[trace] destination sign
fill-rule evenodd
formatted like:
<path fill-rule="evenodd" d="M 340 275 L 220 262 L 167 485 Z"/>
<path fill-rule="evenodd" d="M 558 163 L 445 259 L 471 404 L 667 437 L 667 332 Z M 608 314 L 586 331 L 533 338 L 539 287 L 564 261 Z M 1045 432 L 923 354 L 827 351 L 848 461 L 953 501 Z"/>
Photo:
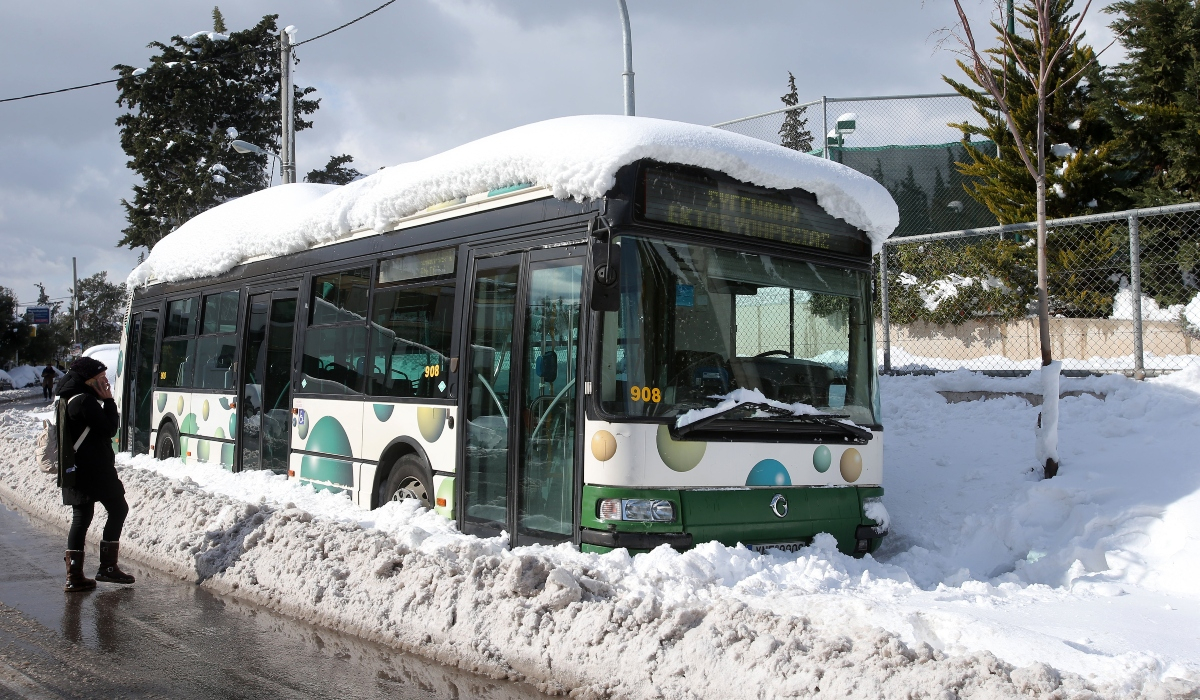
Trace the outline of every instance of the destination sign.
<path fill-rule="evenodd" d="M 648 220 L 769 240 L 791 245 L 862 255 L 868 254 L 868 246 L 848 225 L 830 217 L 812 204 L 805 206 L 789 193 L 755 188 L 734 182 L 722 182 L 699 173 L 675 172 L 657 168 L 648 168 L 644 170 L 642 216 Z"/>

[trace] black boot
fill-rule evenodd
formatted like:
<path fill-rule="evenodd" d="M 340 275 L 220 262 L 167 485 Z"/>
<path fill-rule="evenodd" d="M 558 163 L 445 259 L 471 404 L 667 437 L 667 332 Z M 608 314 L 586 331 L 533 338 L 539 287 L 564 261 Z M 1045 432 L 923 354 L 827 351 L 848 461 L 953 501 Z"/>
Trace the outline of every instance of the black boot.
<path fill-rule="evenodd" d="M 96 577 L 97 581 L 125 584 L 131 584 L 135 582 L 135 578 L 121 570 L 118 565 L 119 542 L 102 541 L 100 545 L 100 566 Z"/>
<path fill-rule="evenodd" d="M 83 573 L 84 557 L 84 552 L 79 550 L 66 550 L 64 559 L 66 564 L 67 573 L 64 591 L 71 592 L 78 592 L 92 590 L 97 586 L 95 580 L 86 578 Z"/>

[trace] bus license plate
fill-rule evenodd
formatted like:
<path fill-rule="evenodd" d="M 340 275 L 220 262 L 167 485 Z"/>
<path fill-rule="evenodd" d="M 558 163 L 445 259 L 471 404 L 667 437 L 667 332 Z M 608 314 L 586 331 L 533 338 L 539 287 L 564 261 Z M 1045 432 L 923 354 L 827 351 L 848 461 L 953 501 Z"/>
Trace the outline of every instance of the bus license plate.
<path fill-rule="evenodd" d="M 778 550 L 789 553 L 798 551 L 807 546 L 807 543 L 801 542 L 789 542 L 786 543 L 752 544 L 748 547 L 756 552 L 761 554 L 765 553 L 769 550 Z"/>

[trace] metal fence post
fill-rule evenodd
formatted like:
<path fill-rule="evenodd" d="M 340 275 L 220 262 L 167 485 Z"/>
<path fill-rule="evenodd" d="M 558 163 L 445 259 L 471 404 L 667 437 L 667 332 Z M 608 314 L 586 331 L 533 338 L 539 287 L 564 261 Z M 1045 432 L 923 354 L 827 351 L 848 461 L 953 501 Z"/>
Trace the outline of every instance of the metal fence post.
<path fill-rule="evenodd" d="M 1139 219 L 1136 211 L 1129 214 L 1128 221 L 1130 244 L 1130 268 L 1131 274 L 1130 289 L 1132 296 L 1134 343 L 1133 353 L 1134 377 L 1139 380 L 1145 379 L 1143 339 L 1141 269 L 1140 252 L 1140 240 Z"/>
<path fill-rule="evenodd" d="M 886 242 L 880 253 L 880 281 L 881 311 L 883 338 L 883 374 L 891 374 L 890 333 L 890 315 L 888 293 L 887 254 L 887 247 Z"/>
<path fill-rule="evenodd" d="M 829 160 L 828 131 L 827 116 L 828 112 L 827 107 L 827 97 L 823 95 L 821 99 L 822 111 L 822 133 L 821 137 L 823 146 L 823 157 Z"/>

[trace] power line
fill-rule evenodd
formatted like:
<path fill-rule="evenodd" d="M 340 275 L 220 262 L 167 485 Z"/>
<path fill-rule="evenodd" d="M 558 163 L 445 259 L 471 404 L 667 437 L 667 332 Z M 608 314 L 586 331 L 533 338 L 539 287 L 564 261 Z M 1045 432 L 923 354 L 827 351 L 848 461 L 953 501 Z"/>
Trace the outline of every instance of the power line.
<path fill-rule="evenodd" d="M 0 99 L 0 103 L 4 103 L 79 90 L 118 82 L 122 77 L 108 80 L 20 96 Z M 390 0 L 372 10 L 352 20 L 330 30 L 304 41 L 299 42 L 293 45 L 298 46 L 326 37 L 360 21 L 396 2 L 396 0 Z M 218 60 L 224 60 L 255 51 L 275 51 L 275 48 L 265 49 L 251 48 L 228 56 L 222 57 Z M 211 63 L 216 61 L 206 61 L 204 62 L 194 62 L 198 64 Z"/>
<path fill-rule="evenodd" d="M 397 0 L 388 0 L 388 1 L 372 10 L 340 26 L 311 38 L 294 44 L 294 46 L 300 46 L 313 41 L 317 40 L 341 30 L 381 10 L 394 3 Z"/>
<path fill-rule="evenodd" d="M 16 97 L 0 99 L 0 103 L 9 102 L 20 100 L 55 94 L 78 90 L 96 86 L 109 84 L 117 82 L 121 78 L 117 78 L 93 83 L 37 93 Z"/>

